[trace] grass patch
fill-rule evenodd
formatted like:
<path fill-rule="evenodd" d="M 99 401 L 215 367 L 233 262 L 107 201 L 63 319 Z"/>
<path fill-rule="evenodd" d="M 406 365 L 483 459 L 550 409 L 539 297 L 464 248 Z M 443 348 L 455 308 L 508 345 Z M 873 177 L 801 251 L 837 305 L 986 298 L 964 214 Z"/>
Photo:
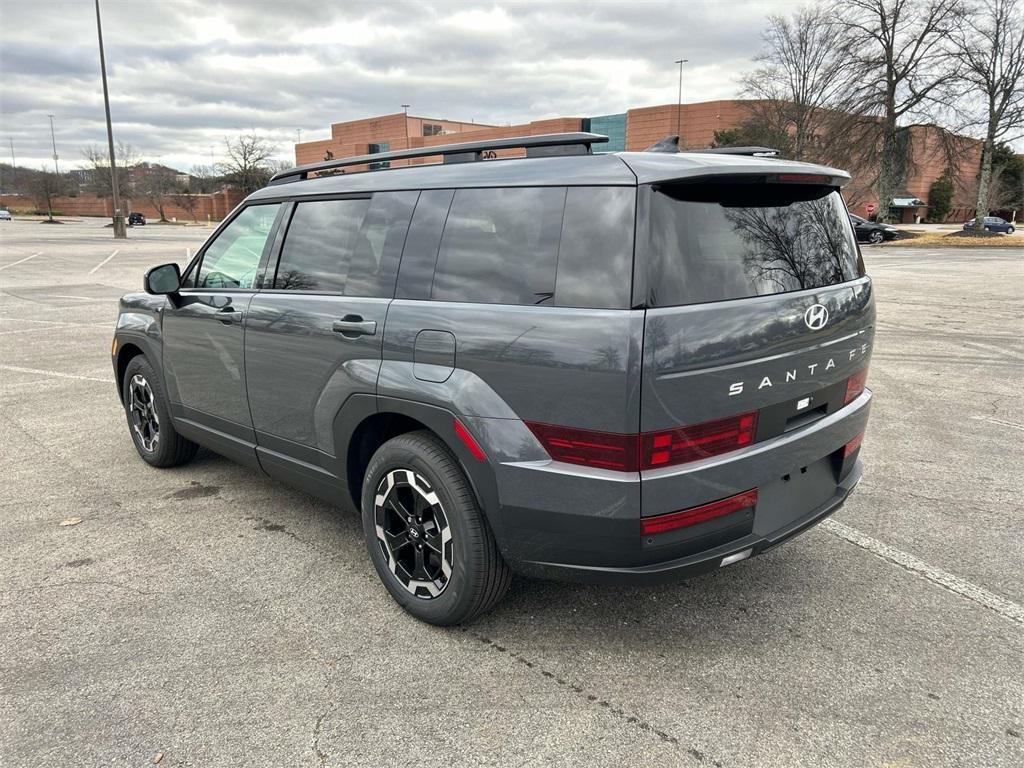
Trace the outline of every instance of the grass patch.
<path fill-rule="evenodd" d="M 938 247 L 961 248 L 994 247 L 1024 247 L 1024 236 L 985 232 L 982 236 L 976 233 L 959 230 L 954 232 L 902 232 L 899 238 L 885 243 L 885 247 Z"/>

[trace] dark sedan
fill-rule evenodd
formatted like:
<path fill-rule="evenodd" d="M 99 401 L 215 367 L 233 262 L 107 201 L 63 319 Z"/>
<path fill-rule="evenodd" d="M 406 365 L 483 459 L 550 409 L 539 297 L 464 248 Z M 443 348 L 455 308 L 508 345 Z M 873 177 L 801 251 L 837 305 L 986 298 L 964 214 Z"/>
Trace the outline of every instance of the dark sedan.
<path fill-rule="evenodd" d="M 857 241 L 878 244 L 888 240 L 892 240 L 898 237 L 899 230 L 889 225 L 871 222 L 853 214 L 849 214 L 855 230 Z"/>
<path fill-rule="evenodd" d="M 985 217 L 984 224 L 984 229 L 987 231 L 1001 233 L 1012 234 L 1015 230 L 1013 223 L 1007 221 L 999 217 L 990 217 Z M 975 218 L 964 223 L 963 230 L 969 230 L 975 228 Z"/>

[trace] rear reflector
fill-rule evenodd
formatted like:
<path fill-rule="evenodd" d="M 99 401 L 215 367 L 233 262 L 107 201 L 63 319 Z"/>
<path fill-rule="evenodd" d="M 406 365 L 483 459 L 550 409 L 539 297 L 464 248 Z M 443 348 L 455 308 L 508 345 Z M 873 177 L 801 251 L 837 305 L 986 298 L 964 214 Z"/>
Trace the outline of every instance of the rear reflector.
<path fill-rule="evenodd" d="M 678 465 L 724 453 L 752 444 L 756 433 L 757 413 L 751 412 L 737 416 L 696 425 L 669 430 L 636 434 L 623 434 L 572 428 L 533 422 L 525 422 L 552 458 L 557 461 L 604 469 L 627 472 Z"/>
<path fill-rule="evenodd" d="M 454 431 L 476 460 L 481 461 L 486 461 L 486 455 L 482 449 L 460 420 L 454 419 Z"/>
<path fill-rule="evenodd" d="M 850 403 L 862 394 L 865 388 L 869 369 L 865 368 L 850 376 L 847 381 L 844 405 Z"/>
<path fill-rule="evenodd" d="M 737 416 L 672 430 L 640 434 L 640 464 L 642 469 L 670 466 L 690 462 L 735 450 L 753 443 L 757 424 L 757 411 Z"/>
<path fill-rule="evenodd" d="M 641 529 L 643 535 L 652 535 L 694 525 L 743 510 L 752 508 L 756 505 L 758 497 L 758 489 L 753 489 L 730 497 L 696 507 L 666 514 L 641 519 Z"/>
<path fill-rule="evenodd" d="M 843 458 L 846 459 L 860 447 L 864 437 L 864 430 L 843 446 Z"/>

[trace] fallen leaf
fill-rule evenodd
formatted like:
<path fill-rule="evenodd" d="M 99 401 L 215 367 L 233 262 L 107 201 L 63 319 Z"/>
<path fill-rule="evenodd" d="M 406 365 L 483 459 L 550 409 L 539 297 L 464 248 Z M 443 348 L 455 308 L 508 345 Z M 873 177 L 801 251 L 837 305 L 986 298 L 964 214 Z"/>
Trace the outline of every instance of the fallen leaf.
<path fill-rule="evenodd" d="M 163 757 L 163 752 L 159 752 L 154 755 L 152 761 L 155 765 L 156 764 L 160 763 Z"/>
<path fill-rule="evenodd" d="M 82 518 L 78 517 L 70 517 L 63 520 L 59 525 L 63 527 L 77 525 L 82 522 Z"/>

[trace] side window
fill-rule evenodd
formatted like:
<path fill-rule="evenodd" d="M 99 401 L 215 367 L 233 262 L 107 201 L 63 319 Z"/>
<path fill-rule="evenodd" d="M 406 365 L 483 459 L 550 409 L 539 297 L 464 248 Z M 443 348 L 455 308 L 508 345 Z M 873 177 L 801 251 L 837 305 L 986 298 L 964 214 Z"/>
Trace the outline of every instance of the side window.
<path fill-rule="evenodd" d="M 525 305 L 550 303 L 554 295 L 557 259 L 566 188 L 536 188 L 460 189 L 455 193 L 442 238 L 430 296 L 433 300 Z"/>
<path fill-rule="evenodd" d="M 630 303 L 633 255 L 636 189 L 632 187 L 578 187 L 569 189 L 567 193 L 558 260 L 555 290 L 555 304 L 564 307 L 582 307 L 606 309 L 628 308 Z"/>
<path fill-rule="evenodd" d="M 195 287 L 200 288 L 241 289 L 251 289 L 270 233 L 281 204 L 251 205 L 241 211 L 207 247 L 202 258 Z"/>
<path fill-rule="evenodd" d="M 373 297 L 389 297 L 393 295 L 399 257 L 418 194 L 414 192 L 376 193 L 373 198 L 307 201 L 297 203 L 284 240 L 274 282 L 274 289 L 337 293 L 350 296 Z"/>

